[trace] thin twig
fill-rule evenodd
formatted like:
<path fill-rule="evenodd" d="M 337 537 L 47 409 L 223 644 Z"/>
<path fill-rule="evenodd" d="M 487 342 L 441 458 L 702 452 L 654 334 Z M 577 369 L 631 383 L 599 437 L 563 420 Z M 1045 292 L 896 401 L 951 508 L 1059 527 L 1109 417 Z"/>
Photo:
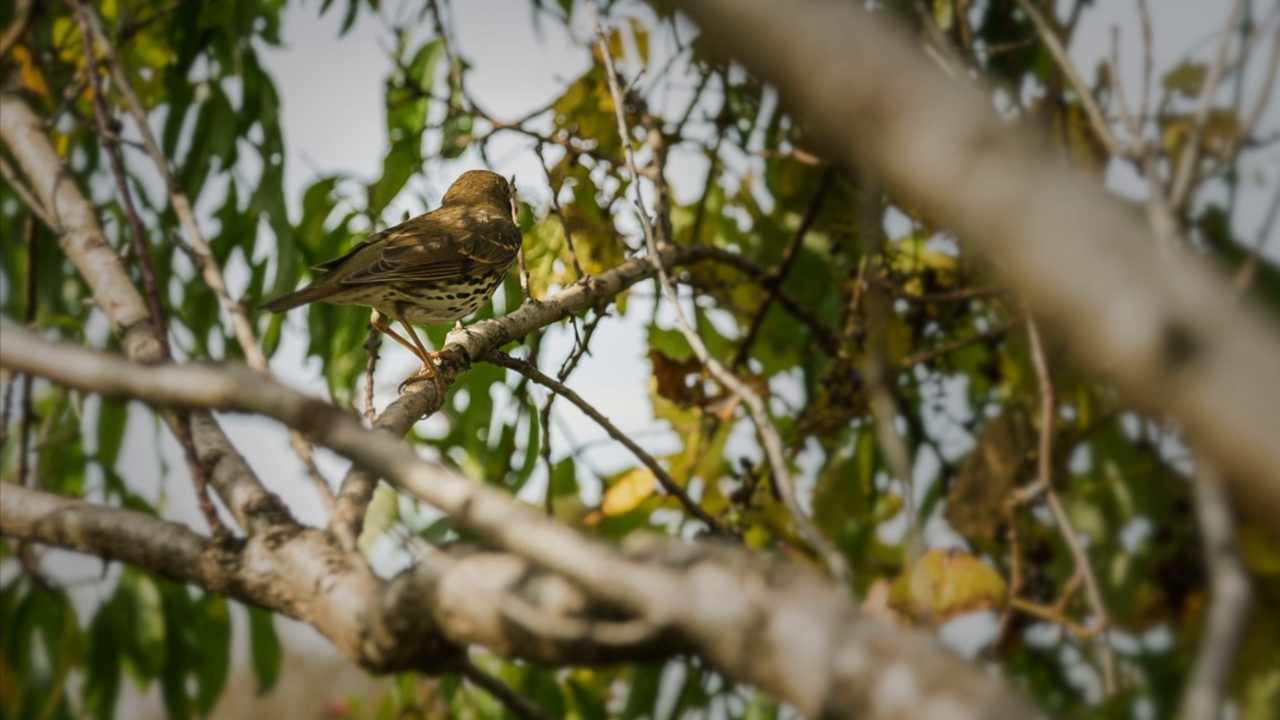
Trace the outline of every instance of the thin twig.
<path fill-rule="evenodd" d="M 872 277 L 871 281 L 888 289 L 896 298 L 915 303 L 946 302 L 961 302 L 974 299 L 982 299 L 1001 296 L 1008 293 L 1007 288 L 996 286 L 962 288 L 954 290 L 950 290 L 918 293 L 910 291 L 886 278 L 880 277 Z"/>
<path fill-rule="evenodd" d="M 1276 84 L 1277 75 L 1280 71 L 1280 12 L 1273 11 L 1268 17 L 1268 21 L 1277 19 L 1277 26 L 1274 33 L 1270 50 L 1259 93 L 1251 110 L 1245 114 L 1237 141 L 1239 143 L 1246 143 L 1250 141 L 1264 112 L 1268 105 L 1269 100 Z"/>
<path fill-rule="evenodd" d="M 1233 30 L 1239 22 L 1246 4 L 1243 0 L 1234 0 L 1227 23 L 1222 32 L 1214 59 L 1206 74 L 1192 119 L 1191 131 L 1177 165 L 1170 187 L 1168 202 L 1175 214 L 1179 212 L 1187 198 L 1196 175 L 1197 166 L 1200 156 L 1200 145 L 1206 128 L 1208 117 L 1213 107 L 1216 91 L 1227 69 L 1228 56 Z"/>
<path fill-rule="evenodd" d="M 859 184 L 859 223 L 865 249 L 860 263 L 855 297 L 851 301 L 851 312 L 857 312 L 854 303 L 865 301 L 867 324 L 867 351 L 860 367 L 868 389 L 869 404 L 872 411 L 875 436 L 890 476 L 900 484 L 908 521 L 905 544 L 908 564 L 923 554 L 924 548 L 920 525 L 917 518 L 912 468 L 912 452 L 897 425 L 897 419 L 901 412 L 899 399 L 895 390 L 895 374 L 888 361 L 888 328 L 893 312 L 892 301 L 880 286 L 867 286 L 865 278 L 870 258 L 884 258 L 884 208 L 881 191 L 875 179 L 865 175 Z"/>
<path fill-rule="evenodd" d="M 660 255 L 653 224 L 644 205 L 640 180 L 624 110 L 624 101 L 613 60 L 599 15 L 598 3 L 593 0 L 588 4 L 592 12 L 597 41 L 604 64 L 628 171 L 632 176 L 633 199 L 644 235 L 649 258 L 663 293 L 671 306 L 678 326 L 701 363 L 722 386 L 742 399 L 757 430 L 777 488 L 801 538 L 820 556 L 840 588 L 848 592 L 849 570 L 844 557 L 811 522 L 796 498 L 793 482 L 786 465 L 781 437 L 769 418 L 763 401 L 760 396 L 734 375 L 712 356 L 689 322 Z"/>
<path fill-rule="evenodd" d="M 17 482 L 27 488 L 34 487 L 34 474 L 28 471 L 31 450 L 30 433 L 35 416 L 33 406 L 33 376 L 28 373 L 21 376 L 21 410 L 19 432 Z M 28 328 L 33 325 L 37 315 L 38 282 L 37 249 L 36 244 L 38 237 L 35 225 L 30 215 L 26 221 L 24 231 L 24 241 L 27 251 L 23 292 L 24 298 L 24 323 Z"/>
<path fill-rule="evenodd" d="M 1123 82 L 1119 72 L 1120 60 L 1119 39 L 1120 31 L 1118 26 L 1112 26 L 1112 39 L 1110 60 L 1105 66 L 1109 81 L 1114 92 L 1122 122 L 1129 131 L 1132 146 L 1136 148 L 1143 148 L 1142 128 L 1138 123 L 1129 106 Z"/>
<path fill-rule="evenodd" d="M 1266 242 L 1272 237 L 1272 232 L 1280 212 L 1280 184 L 1277 184 L 1270 204 L 1259 230 L 1256 240 L 1253 244 L 1248 257 L 1241 267 L 1233 283 L 1232 292 L 1237 295 L 1247 290 L 1252 283 L 1260 263 L 1261 254 Z"/>
<path fill-rule="evenodd" d="M 531 700 L 494 676 L 480 669 L 468 658 L 464 658 L 461 662 L 460 674 L 469 681 L 487 692 L 513 714 L 522 720 L 550 720 L 551 716 Z"/>
<path fill-rule="evenodd" d="M 1087 599 L 1101 634 L 1102 678 L 1106 698 L 1114 697 L 1116 691 L 1116 676 L 1115 657 L 1108 638 L 1109 618 L 1097 581 L 1086 551 L 1082 545 L 1052 482 L 1054 425 L 1056 404 L 1053 382 L 1043 344 L 1035 322 L 1028 313 L 1026 321 L 1033 364 L 1037 375 L 1040 400 L 1040 440 L 1038 452 L 1038 482 L 1060 532 L 1072 555 L 1076 570 L 1084 584 Z"/>
<path fill-rule="evenodd" d="M 61 233 L 61 229 L 54 218 L 50 215 L 46 209 L 22 183 L 13 169 L 4 157 L 0 155 L 0 175 L 18 197 L 26 206 L 31 213 L 35 216 L 47 227 L 56 233 Z"/>
<path fill-rule="evenodd" d="M 571 257 L 573 267 L 575 271 L 577 280 L 582 281 L 587 277 L 581 265 L 576 250 L 570 226 L 561 206 L 558 197 L 561 188 L 553 184 L 551 171 L 544 156 L 543 143 L 539 142 L 535 147 L 535 151 L 544 170 L 550 191 L 550 210 L 557 218 L 562 228 Z"/>
<path fill-rule="evenodd" d="M 1216 720 L 1221 717 L 1228 684 L 1248 619 L 1252 599 L 1249 576 L 1236 547 L 1234 518 L 1230 500 L 1219 474 L 1208 461 L 1199 460 L 1192 484 L 1202 543 L 1205 569 L 1211 592 L 1198 653 L 1182 697 L 1178 720 Z"/>
<path fill-rule="evenodd" d="M 1017 326 L 1022 322 L 1021 318 L 1013 318 L 988 329 L 970 336 L 936 346 L 907 357 L 900 362 L 902 369 L 908 369 L 917 365 L 931 361 L 941 356 L 956 352 L 972 345 L 991 341 L 1002 336 Z"/>
<path fill-rule="evenodd" d="M 189 200 L 167 160 L 151 128 L 145 109 L 124 72 L 115 48 L 98 15 L 82 0 L 77 7 L 103 52 L 103 61 L 109 69 L 117 89 L 124 99 L 124 106 L 129 110 L 142 137 L 144 146 L 165 181 L 172 208 L 179 219 L 187 248 L 206 283 L 214 293 L 230 320 L 234 334 L 250 367 L 270 375 L 270 369 L 247 314 L 244 304 L 232 298 L 223 275 L 199 226 Z M 335 506 L 332 490 L 314 463 L 310 446 L 298 430 L 290 430 L 290 444 L 319 492 L 322 501 L 329 512 L 331 529 L 345 542 L 351 540 L 335 520 Z"/>
<path fill-rule="evenodd" d="M 793 296 L 780 287 L 776 295 L 776 300 L 780 306 L 806 326 L 817 342 L 828 354 L 835 356 L 839 354 L 842 343 L 842 339 L 809 308 L 804 306 Z M 711 244 L 699 244 L 699 251 L 705 254 L 708 259 L 728 265 L 751 277 L 759 283 L 770 276 L 770 270 L 741 255 Z"/>
<path fill-rule="evenodd" d="M 104 146 L 130 230 L 133 250 L 143 281 L 144 293 L 148 303 L 162 355 L 166 359 L 173 359 L 169 337 L 167 320 L 152 263 L 145 230 L 138 214 L 128 182 L 128 178 L 119 149 L 119 141 L 116 128 L 118 122 L 110 115 L 98 73 L 98 59 L 92 41 L 93 36 L 83 5 L 72 5 L 80 31 L 90 86 L 92 90 L 94 113 L 98 129 L 102 133 Z"/>
<path fill-rule="evenodd" d="M 744 364 L 757 338 L 765 317 L 777 294 L 778 290 L 787 278 L 799 254 L 799 248 L 818 217 L 829 189 L 835 176 L 835 166 L 829 166 L 824 172 L 797 229 L 784 249 L 778 266 L 764 284 L 764 295 L 745 336 L 729 368 L 738 368 Z"/>
<path fill-rule="evenodd" d="M 1143 53 L 1143 60 L 1141 97 L 1138 110 L 1137 123 L 1140 128 L 1145 127 L 1150 107 L 1151 82 L 1154 66 L 1153 37 L 1152 24 L 1147 0 L 1137 0 L 1137 6 L 1141 30 Z"/>
<path fill-rule="evenodd" d="M 575 347 L 562 363 L 555 378 L 561 383 L 565 382 L 581 360 L 589 351 L 590 340 L 606 313 L 598 308 L 595 317 L 586 323 L 580 336 L 577 331 L 576 316 L 569 316 L 575 332 Z M 540 454 L 548 472 L 548 480 L 544 502 L 545 508 L 549 515 L 554 514 L 554 487 L 551 481 L 553 467 L 551 459 L 550 418 L 551 407 L 557 394 L 549 393 L 539 413 L 539 422 L 543 430 L 540 448 Z M 534 343 L 530 357 L 536 358 L 538 345 Z"/>
<path fill-rule="evenodd" d="M 33 0 L 17 0 L 11 10 L 13 14 L 13 19 L 0 37 L 0 58 L 6 56 L 25 31 L 31 18 L 31 11 L 34 4 Z"/>
<path fill-rule="evenodd" d="M 1056 63 L 1066 76 L 1075 90 L 1096 134 L 1106 147 L 1110 155 L 1121 157 L 1131 155 L 1131 150 L 1121 145 L 1114 135 L 1106 117 L 1090 89 L 1071 60 L 1066 49 L 1046 19 L 1030 0 L 1017 0 L 1018 6 L 1027 14 Z"/>
<path fill-rule="evenodd" d="M 482 359 L 494 364 L 514 371 L 559 395 L 563 396 L 599 425 L 611 437 L 624 445 L 649 470 L 668 493 L 677 498 L 688 511 L 708 526 L 710 530 L 718 534 L 725 532 L 722 526 L 694 500 L 690 497 L 685 489 L 649 454 L 605 417 L 592 405 L 567 386 L 543 373 L 530 362 L 513 357 L 496 349 Z"/>
<path fill-rule="evenodd" d="M 364 415 L 371 425 L 376 422 L 377 413 L 374 401 L 374 375 L 379 357 L 379 352 L 382 333 L 370 322 L 366 347 L 368 354 L 365 372 L 364 405 L 365 403 Z"/>

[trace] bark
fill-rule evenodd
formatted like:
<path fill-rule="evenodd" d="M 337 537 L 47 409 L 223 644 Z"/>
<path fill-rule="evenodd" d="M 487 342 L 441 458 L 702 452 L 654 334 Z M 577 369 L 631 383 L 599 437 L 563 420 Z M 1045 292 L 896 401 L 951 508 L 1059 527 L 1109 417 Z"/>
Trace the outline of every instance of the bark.
<path fill-rule="evenodd" d="M 757 557 L 741 547 L 711 543 L 685 545 L 666 538 L 636 534 L 619 550 L 596 543 L 488 486 L 421 459 L 389 433 L 366 429 L 357 417 L 242 367 L 156 365 L 146 368 L 109 355 L 43 340 L 28 330 L 5 325 L 0 366 L 44 376 L 63 385 L 160 405 L 260 413 L 277 419 L 449 514 L 460 526 L 486 539 L 511 559 L 489 559 L 484 570 L 455 574 L 449 583 L 432 574 L 452 568 L 433 554 L 409 572 L 383 584 L 321 532 L 298 528 L 252 537 L 244 547 L 249 557 L 229 579 L 219 578 L 218 589 L 250 591 L 249 600 L 313 623 L 351 657 L 375 669 L 439 669 L 439 636 L 460 643 L 477 641 L 527 659 L 561 664 L 646 659 L 690 651 L 701 655 L 729 677 L 770 691 L 811 716 L 889 718 L 932 716 L 995 718 L 1032 716 L 1032 711 L 1015 695 L 920 632 L 889 626 L 859 613 L 840 589 L 811 571 L 784 560 Z M 0 500 L 0 533 L 68 545 L 76 535 L 34 531 L 57 526 L 54 513 L 26 508 L 7 491 Z M 102 543 L 86 542 L 76 547 L 97 548 Z M 494 588 L 506 576 L 512 584 Z"/>

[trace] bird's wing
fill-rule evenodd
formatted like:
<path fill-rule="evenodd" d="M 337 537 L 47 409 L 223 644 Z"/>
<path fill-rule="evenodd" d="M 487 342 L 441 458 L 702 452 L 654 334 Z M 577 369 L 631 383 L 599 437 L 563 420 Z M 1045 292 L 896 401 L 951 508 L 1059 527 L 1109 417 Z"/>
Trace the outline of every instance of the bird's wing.
<path fill-rule="evenodd" d="M 467 274 L 476 266 L 504 266 L 513 261 L 522 241 L 519 230 L 510 220 L 498 219 L 485 220 L 455 217 L 438 211 L 405 222 L 369 239 L 368 243 L 381 244 L 381 252 L 376 259 L 343 278 L 343 283 L 365 283 L 398 280 L 426 281 L 447 279 Z"/>

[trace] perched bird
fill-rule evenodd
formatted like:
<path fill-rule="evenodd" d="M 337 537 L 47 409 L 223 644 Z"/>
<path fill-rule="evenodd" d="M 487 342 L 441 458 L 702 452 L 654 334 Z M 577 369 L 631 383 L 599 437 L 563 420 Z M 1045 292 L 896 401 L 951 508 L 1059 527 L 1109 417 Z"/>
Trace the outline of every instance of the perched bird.
<path fill-rule="evenodd" d="M 372 325 L 414 353 L 423 363 L 422 369 L 407 381 L 431 377 L 442 394 L 444 385 L 433 358 L 412 326 L 454 323 L 484 305 L 503 281 L 523 241 L 515 219 L 515 194 L 513 185 L 497 173 L 475 169 L 460 176 L 447 191 L 438 209 L 408 220 L 364 240 L 344 255 L 314 267 L 324 272 L 309 285 L 261 306 L 271 312 L 282 312 L 317 301 L 343 305 L 359 305 L 372 308 Z M 389 319 L 399 320 L 412 340 L 407 340 L 390 327 Z"/>

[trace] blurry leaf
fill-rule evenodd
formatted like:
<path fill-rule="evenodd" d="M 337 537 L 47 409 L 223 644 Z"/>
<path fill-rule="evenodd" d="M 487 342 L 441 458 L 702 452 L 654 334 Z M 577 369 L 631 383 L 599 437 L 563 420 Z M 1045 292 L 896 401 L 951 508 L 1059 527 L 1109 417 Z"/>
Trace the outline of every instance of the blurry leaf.
<path fill-rule="evenodd" d="M 934 21 L 939 29 L 945 33 L 949 33 L 953 26 L 955 13 L 954 0 L 934 0 L 932 4 Z"/>
<path fill-rule="evenodd" d="M 1273 603 L 1255 603 L 1248 623 L 1243 633 L 1244 639 L 1230 677 L 1240 707 L 1238 717 L 1242 720 L 1274 720 L 1275 709 L 1280 706 L 1280 652 L 1276 651 L 1280 643 L 1276 638 L 1280 637 L 1280 621 Z M 1269 583 L 1262 591 L 1264 596 L 1272 596 L 1277 589 L 1276 583 Z"/>
<path fill-rule="evenodd" d="M 230 670 L 232 630 L 228 602 L 225 598 L 205 593 L 193 606 L 195 620 L 192 624 L 191 642 L 199 657 L 193 668 L 198 684 L 196 701 L 199 713 L 206 716 L 210 713 L 225 689 Z"/>
<path fill-rule="evenodd" d="M 399 505 L 399 495 L 391 488 L 380 484 L 376 489 L 365 516 L 364 524 L 357 545 L 360 551 L 367 554 L 374 543 L 394 526 L 400 520 Z"/>
<path fill-rule="evenodd" d="M 653 718 L 657 717 L 656 707 L 658 702 L 661 683 L 666 663 L 658 662 L 638 665 L 632 674 L 630 689 L 622 715 L 625 720 L 634 720 L 640 718 Z"/>
<path fill-rule="evenodd" d="M 650 53 L 649 44 L 649 32 L 638 18 L 631 17 L 629 21 L 637 51 L 639 55 L 642 65 L 647 66 L 649 62 Z"/>
<path fill-rule="evenodd" d="M 562 718 L 567 716 L 565 698 L 558 681 L 555 670 L 543 667 L 530 665 L 527 669 L 522 686 L 524 693 L 551 718 Z"/>
<path fill-rule="evenodd" d="M 1102 139 L 1096 133 L 1089 117 L 1081 104 L 1077 102 L 1063 106 L 1054 116 L 1054 129 L 1053 138 L 1066 149 L 1068 156 L 1075 165 L 1090 171 L 1096 177 L 1101 177 L 1105 172 L 1111 158 L 1110 152 Z"/>
<path fill-rule="evenodd" d="M 893 583 L 890 595 L 890 605 L 901 613 L 927 622 L 936 626 L 955 616 L 981 610 L 1002 608 L 1006 601 L 1007 585 L 1001 576 L 970 553 L 958 550 L 931 550 L 912 564 L 909 571 L 898 577 Z"/>
<path fill-rule="evenodd" d="M 635 468 L 624 473 L 612 481 L 602 500 L 600 510 L 607 517 L 620 515 L 630 511 L 637 507 L 656 491 L 656 479 L 653 473 L 646 468 Z"/>
<path fill-rule="evenodd" d="M 25 45 L 19 44 L 12 47 L 11 53 L 18 65 L 22 87 L 31 92 L 45 98 L 51 96 L 43 74 L 39 68 L 32 60 L 30 52 Z"/>
<path fill-rule="evenodd" d="M 1200 93 L 1204 81 L 1207 75 L 1207 68 L 1205 64 L 1188 60 L 1181 63 L 1165 74 L 1162 80 L 1162 85 L 1166 91 L 1179 93 L 1189 98 L 1197 97 Z"/>
<path fill-rule="evenodd" d="M 249 631 L 251 663 L 257 681 L 256 694 L 261 695 L 270 691 L 278 680 L 283 656 L 282 648 L 274 626 L 274 614 L 255 606 L 246 606 L 249 617 Z"/>
<path fill-rule="evenodd" d="M 99 462 L 106 467 L 111 468 L 115 466 L 128 422 L 128 406 L 121 402 L 105 400 L 101 403 L 97 426 L 98 433 L 96 454 Z"/>
<path fill-rule="evenodd" d="M 653 374 L 659 395 L 684 407 L 688 407 L 701 403 L 704 395 L 701 385 L 697 380 L 701 374 L 701 363 L 695 356 L 682 360 L 676 360 L 655 349 L 651 349 L 648 354 L 653 367 Z M 689 383 L 690 376 L 695 377 L 695 382 Z"/>

